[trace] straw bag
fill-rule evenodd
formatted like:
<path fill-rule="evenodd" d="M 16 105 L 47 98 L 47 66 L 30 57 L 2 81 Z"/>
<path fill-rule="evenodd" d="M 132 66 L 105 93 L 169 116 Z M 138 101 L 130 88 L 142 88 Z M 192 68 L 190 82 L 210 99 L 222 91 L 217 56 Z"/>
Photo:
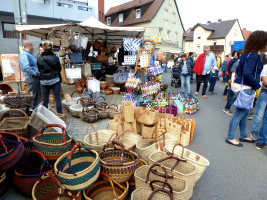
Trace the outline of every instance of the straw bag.
<path fill-rule="evenodd" d="M 128 181 L 129 185 L 129 190 L 135 190 L 136 189 L 135 180 L 134 176 L 132 176 L 132 178 Z M 148 165 L 147 162 L 142 159 L 139 160 L 139 165 L 136 167 L 138 168 L 145 165 Z"/>
<path fill-rule="evenodd" d="M 19 109 L 10 109 L 4 112 L 3 112 L 0 118 L 1 123 L 0 124 L 0 131 L 9 132 L 11 132 L 23 137 L 29 138 L 29 131 L 28 124 L 29 118 L 27 114 L 23 111 Z M 4 116 L 8 113 L 13 111 L 15 111 L 23 114 L 25 116 L 21 117 L 10 117 L 4 118 Z"/>
<path fill-rule="evenodd" d="M 204 172 L 209 165 L 210 164 L 208 160 L 204 157 L 202 155 L 204 151 L 203 147 L 199 145 L 196 145 L 192 147 L 189 149 L 184 148 L 180 146 L 170 145 L 165 146 L 165 148 L 166 152 L 173 152 L 174 156 L 178 156 L 188 160 L 186 161 L 196 166 L 197 168 L 196 177 L 195 182 L 197 182 L 201 177 Z M 195 147 L 199 147 L 201 149 L 201 153 L 198 154 L 192 151 L 193 147 L 194 149 Z"/>
<path fill-rule="evenodd" d="M 103 151 L 99 155 L 101 163 L 101 171 L 107 174 L 112 178 L 118 182 L 120 183 L 127 182 L 133 176 L 134 172 L 137 167 L 139 163 L 139 156 L 135 153 L 131 151 L 126 150 L 123 145 L 116 141 L 112 141 L 113 145 L 120 145 L 120 149 L 116 148 L 116 146 L 113 147 L 115 148 L 107 149 L 106 149 L 104 145 Z"/>
<path fill-rule="evenodd" d="M 3 196 L 7 190 L 8 188 L 8 182 L 6 177 L 6 173 L 4 172 L 0 172 L 0 196 Z"/>
<path fill-rule="evenodd" d="M 168 120 L 166 120 L 166 132 L 177 137 L 178 139 L 178 143 L 180 143 L 181 134 L 182 126 L 178 124 L 172 122 Z"/>
<path fill-rule="evenodd" d="M 125 131 L 118 135 L 114 140 L 120 142 L 124 146 L 126 150 L 133 150 L 134 152 L 136 144 L 138 140 L 142 139 L 142 136 L 141 136 L 137 133 L 133 131 L 129 130 L 125 130 Z"/>
<path fill-rule="evenodd" d="M 187 122 L 185 122 L 182 128 L 181 137 L 180 144 L 182 144 L 184 146 L 188 146 L 190 141 L 191 126 L 192 125 Z"/>
<path fill-rule="evenodd" d="M 5 171 L 11 168 L 17 164 L 22 157 L 24 153 L 25 149 L 20 139 L 16 134 L 7 132 L 0 132 L 0 171 Z"/>
<path fill-rule="evenodd" d="M 155 164 L 151 166 L 146 165 L 141 167 L 136 170 L 134 175 L 136 183 L 136 188 L 147 187 L 149 187 L 150 182 L 154 180 L 158 180 L 164 182 L 166 182 L 172 186 L 173 192 L 173 196 L 178 199 L 189 200 L 192 195 L 192 189 L 191 191 L 189 190 L 187 181 L 181 178 L 168 174 L 168 173 L 165 167 L 160 164 Z M 161 184 L 155 184 L 155 188 L 158 189 L 162 188 Z"/>
<path fill-rule="evenodd" d="M 56 175 L 59 180 L 68 190 L 75 191 L 80 191 L 84 190 L 88 188 L 95 183 L 100 173 L 100 160 L 97 151 L 87 149 L 84 145 L 76 144 L 71 151 L 66 153 L 59 157 L 54 166 L 54 170 L 57 172 Z"/>
<path fill-rule="evenodd" d="M 136 121 L 134 118 L 134 122 L 123 122 L 124 130 L 129 130 L 133 131 L 137 133 Z"/>
<path fill-rule="evenodd" d="M 23 162 L 18 165 L 15 170 L 13 179 L 14 185 L 19 191 L 22 194 L 26 196 L 31 196 L 32 192 L 32 189 L 36 181 L 38 181 L 45 172 L 50 170 L 54 168 L 49 164 L 43 154 L 35 150 L 31 150 L 26 156 Z"/>
<path fill-rule="evenodd" d="M 57 113 L 57 111 L 55 109 L 51 108 L 48 109 L 51 111 L 56 115 L 62 120 L 65 122 L 66 122 L 66 114 L 61 113 Z"/>
<path fill-rule="evenodd" d="M 108 130 L 98 130 L 96 131 L 95 127 L 92 125 L 88 125 L 87 130 L 87 134 L 84 138 L 84 143 L 88 148 L 92 148 L 93 149 L 99 153 L 103 148 L 106 145 L 110 145 L 107 147 L 112 147 L 111 141 L 116 138 L 116 134 L 114 131 Z M 91 127 L 92 127 L 94 132 L 89 133 L 88 131 L 90 126 Z"/>
<path fill-rule="evenodd" d="M 89 109 L 86 107 L 85 106 L 80 114 L 80 119 L 81 117 L 82 121 L 88 122 L 86 123 L 92 123 L 98 121 L 100 117 L 100 114 L 98 110 L 94 109 Z"/>
<path fill-rule="evenodd" d="M 151 139 L 152 137 L 153 132 L 156 130 L 156 126 L 154 125 L 148 125 L 142 124 L 141 127 L 141 135 L 142 135 L 144 139 Z"/>
<path fill-rule="evenodd" d="M 106 174 L 102 172 L 101 172 L 100 176 L 96 183 L 86 190 L 83 191 L 83 194 L 86 200 L 94 200 L 92 199 L 99 200 L 105 199 L 114 200 L 122 200 L 126 199 L 128 194 L 129 188 L 129 184 L 127 181 L 125 186 L 119 183 L 112 178 L 110 177 Z"/>
<path fill-rule="evenodd" d="M 56 177 L 54 174 L 50 173 L 43 175 L 40 180 L 37 181 L 34 186 L 32 192 L 32 196 L 33 200 L 46 200 L 51 199 L 58 200 L 62 199 L 67 200 L 81 200 L 82 196 L 81 192 L 72 192 L 66 189 L 60 182 Z"/>
<path fill-rule="evenodd" d="M 133 106 L 130 101 L 124 101 L 122 105 L 123 116 L 125 121 L 128 122 L 133 122 L 135 121 L 134 116 L 134 110 Z"/>
<path fill-rule="evenodd" d="M 152 109 L 147 108 L 143 108 L 141 109 L 137 109 L 136 112 L 137 112 L 136 114 L 137 118 L 136 118 L 138 122 L 148 125 L 154 125 L 158 122 L 159 112 L 159 111 Z"/>
<path fill-rule="evenodd" d="M 115 104 L 111 104 L 108 108 L 108 114 L 110 119 L 113 119 L 114 117 L 114 115 L 118 115 L 119 114 L 119 110 L 117 105 Z"/>
<path fill-rule="evenodd" d="M 43 154 L 49 160 L 56 160 L 64 153 L 69 150 L 71 143 L 72 139 L 71 138 L 67 133 L 66 129 L 62 126 L 57 124 L 48 124 L 43 128 L 33 137 L 33 141 L 35 148 Z M 57 127 L 61 129 L 63 133 L 55 132 L 50 132 L 44 133 L 45 128 L 46 129 L 50 127 Z"/>
<path fill-rule="evenodd" d="M 193 194 L 193 188 L 195 184 L 195 180 L 197 168 L 193 165 L 190 163 L 186 162 L 186 159 L 180 158 L 173 155 L 173 154 L 160 151 L 154 153 L 149 156 L 149 166 L 151 166 L 157 163 L 164 166 L 169 174 L 183 179 L 187 181 L 188 190 L 190 190 Z"/>
<path fill-rule="evenodd" d="M 109 121 L 109 129 L 117 133 L 117 134 L 121 134 L 124 130 L 124 124 L 123 122 L 118 119 L 120 118 L 114 118 L 114 119 Z"/>

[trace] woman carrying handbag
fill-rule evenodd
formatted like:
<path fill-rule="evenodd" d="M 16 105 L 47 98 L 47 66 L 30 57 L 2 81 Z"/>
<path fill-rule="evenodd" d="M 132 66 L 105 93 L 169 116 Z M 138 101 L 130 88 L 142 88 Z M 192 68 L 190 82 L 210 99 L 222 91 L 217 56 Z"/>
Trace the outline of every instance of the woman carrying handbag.
<path fill-rule="evenodd" d="M 233 92 L 235 92 L 237 98 L 234 104 L 236 106 L 236 110 L 230 122 L 228 135 L 226 139 L 226 143 L 236 146 L 241 147 L 244 145 L 239 142 L 245 142 L 254 143 L 255 141 L 247 136 L 247 132 L 246 127 L 249 113 L 252 106 L 255 94 L 255 91 L 261 87 L 260 82 L 260 74 L 263 68 L 262 62 L 261 62 L 259 54 L 266 51 L 267 39 L 267 33 L 263 31 L 254 31 L 249 37 L 245 44 L 244 50 L 244 54 L 240 57 L 240 61 L 239 65 L 237 69 L 237 75 L 234 83 L 232 87 Z M 238 142 L 235 138 L 235 132 L 238 126 L 240 127 L 240 138 Z"/>
<path fill-rule="evenodd" d="M 53 43 L 49 41 L 46 41 L 41 44 L 44 50 L 44 51 L 40 57 L 38 57 L 37 62 L 38 67 L 40 74 L 40 80 L 43 97 L 43 104 L 45 107 L 49 107 L 48 106 L 50 91 L 51 90 L 53 91 L 53 95 L 56 103 L 56 108 L 58 113 L 62 113 L 62 106 L 60 93 L 61 87 L 61 77 L 60 75 L 61 67 L 59 59 L 52 51 Z"/>

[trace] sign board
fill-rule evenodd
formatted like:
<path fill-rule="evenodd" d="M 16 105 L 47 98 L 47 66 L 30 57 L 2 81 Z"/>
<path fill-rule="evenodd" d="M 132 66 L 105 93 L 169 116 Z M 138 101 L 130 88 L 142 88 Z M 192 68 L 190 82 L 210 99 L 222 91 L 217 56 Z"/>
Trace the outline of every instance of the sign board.
<path fill-rule="evenodd" d="M 26 4 L 26 0 L 13 0 L 14 4 L 14 12 L 15 24 L 21 25 L 22 24 L 27 24 L 27 17 Z"/>
<path fill-rule="evenodd" d="M 21 77 L 21 81 L 25 81 L 25 78 L 22 71 L 21 71 L 19 63 L 19 58 L 18 54 L 1 54 L 1 64 L 3 80 L 5 82 L 20 82 L 20 75 Z"/>

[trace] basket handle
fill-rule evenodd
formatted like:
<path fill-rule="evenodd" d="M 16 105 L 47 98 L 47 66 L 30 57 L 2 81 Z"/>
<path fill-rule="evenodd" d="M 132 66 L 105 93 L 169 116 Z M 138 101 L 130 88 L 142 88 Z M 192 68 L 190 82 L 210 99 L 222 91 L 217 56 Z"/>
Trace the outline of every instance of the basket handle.
<path fill-rule="evenodd" d="M 5 150 L 6 154 L 8 154 L 8 150 L 3 141 L 3 137 L 0 133 L 0 141 Z"/>
<path fill-rule="evenodd" d="M 48 175 L 60 188 L 61 184 L 61 183 L 55 175 L 51 173 L 48 173 Z"/>
<path fill-rule="evenodd" d="M 26 119 L 29 120 L 29 117 L 28 116 L 23 110 L 19 109 L 9 109 L 5 111 L 1 114 L 0 118 L 0 122 L 1 120 L 2 122 L 4 115 L 5 114 L 11 111 L 18 111 L 22 113 L 24 116 L 25 114 Z"/>
<path fill-rule="evenodd" d="M 97 141 L 97 145 L 99 145 L 98 133 L 95 128 L 91 123 L 89 126 L 88 124 L 87 131 L 87 136 L 88 134 L 90 144 L 92 144 L 92 135 L 88 132 L 90 127 L 92 127 L 93 131 L 95 132 L 95 136 Z"/>
<path fill-rule="evenodd" d="M 148 183 L 149 179 L 150 173 L 154 173 L 152 174 L 165 178 L 166 183 L 168 180 L 168 178 L 172 179 L 173 177 L 172 175 L 168 175 L 166 168 L 162 165 L 158 163 L 155 164 L 153 164 L 149 169 L 146 177 L 146 181 L 144 182 Z M 163 170 L 164 174 L 165 175 L 158 173 L 158 171 L 157 170 L 153 170 L 154 166 L 155 167 L 157 166 L 159 167 Z"/>
<path fill-rule="evenodd" d="M 175 144 L 172 150 L 172 155 L 174 155 L 174 150 L 176 146 L 181 146 L 182 147 L 182 151 L 181 158 L 184 159 L 183 155 L 184 153 L 184 146 L 181 144 Z"/>
<path fill-rule="evenodd" d="M 120 124 L 122 128 L 123 133 L 124 131 L 124 122 L 119 122 L 116 127 L 116 132 L 118 136 L 118 128 Z"/>
<path fill-rule="evenodd" d="M 104 99 L 105 102 L 105 98 L 103 96 L 98 96 L 100 97 L 97 97 L 95 101 L 97 102 L 97 100 L 101 97 Z"/>
<path fill-rule="evenodd" d="M 154 190 L 154 187 L 153 190 L 153 191 L 149 197 L 148 200 L 152 200 L 153 196 L 158 192 L 163 192 L 169 195 L 170 199 L 170 200 L 174 200 L 173 199 L 172 187 L 166 182 L 165 183 L 163 182 L 164 184 L 168 185 L 168 186 L 170 189 L 170 191 L 163 189 L 164 188 Z M 156 182 L 160 182 L 162 181 L 153 180 L 152 184 L 153 183 Z M 154 186 L 150 186 L 152 187 Z"/>
<path fill-rule="evenodd" d="M 49 108 L 49 110 L 53 112 L 55 114 L 57 114 L 57 111 L 53 108 Z"/>
<path fill-rule="evenodd" d="M 102 77 L 98 80 L 101 81 L 103 78 L 106 82 L 106 78 Z"/>
<path fill-rule="evenodd" d="M 157 163 L 160 163 L 164 161 L 172 159 L 176 160 L 176 162 L 172 168 L 171 169 L 172 172 L 178 165 L 180 161 L 183 162 L 187 162 L 187 160 L 186 159 L 182 159 L 178 157 L 177 157 L 172 154 L 168 152 L 166 152 L 167 156 L 167 157 L 164 158 L 157 161 Z"/>
<path fill-rule="evenodd" d="M 196 155 L 196 161 L 199 161 L 200 157 L 200 156 L 199 155 L 201 155 L 204 153 L 204 148 L 202 146 L 198 145 L 196 145 L 192 146 L 189 150 L 191 150 L 196 147 L 200 148 L 201 149 L 201 153 L 198 153 L 200 154 L 198 155 Z M 190 153 L 188 150 L 186 153 L 187 158 L 189 156 L 190 154 Z"/>
<path fill-rule="evenodd" d="M 81 94 L 76 91 L 74 91 L 73 93 L 72 91 L 71 97 L 73 97 L 73 94 L 76 93 L 80 96 L 78 97 L 81 97 Z"/>

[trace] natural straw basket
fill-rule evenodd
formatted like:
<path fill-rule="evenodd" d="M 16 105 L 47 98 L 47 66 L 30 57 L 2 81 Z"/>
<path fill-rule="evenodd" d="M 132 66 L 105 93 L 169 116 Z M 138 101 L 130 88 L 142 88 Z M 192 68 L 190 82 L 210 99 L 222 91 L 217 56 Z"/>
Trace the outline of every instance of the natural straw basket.
<path fill-rule="evenodd" d="M 106 88 L 107 88 L 108 84 L 105 78 L 103 77 L 102 77 L 99 79 L 100 83 L 100 89 L 102 90 Z M 103 80 L 105 81 L 100 81 Z"/>
<path fill-rule="evenodd" d="M 136 189 L 135 180 L 134 176 L 132 176 L 132 178 L 128 181 L 129 183 L 129 189 L 132 190 Z M 139 164 L 137 167 L 137 168 L 141 167 L 145 165 L 148 165 L 147 162 L 142 159 L 140 159 Z"/>
<path fill-rule="evenodd" d="M 134 109 L 132 103 L 131 105 L 131 101 L 123 101 L 122 103 L 122 107 L 123 115 L 125 122 L 133 122 L 135 121 L 134 114 Z"/>
<path fill-rule="evenodd" d="M 184 153 L 183 151 L 183 147 L 179 146 L 172 145 L 168 145 L 164 147 L 166 151 L 171 152 L 176 156 L 181 156 L 186 159 L 187 159 L 188 162 L 196 166 L 197 167 L 196 178 L 195 182 L 197 182 L 201 177 L 206 169 L 210 164 L 208 160 L 204 157 L 202 155 L 204 151 L 203 147 L 199 145 L 196 145 L 192 147 L 189 149 L 184 148 Z M 194 149 L 195 147 L 199 147 L 201 149 L 201 153 L 198 154 L 192 151 L 193 147 Z"/>
<path fill-rule="evenodd" d="M 129 184 L 127 181 L 125 187 L 124 185 L 119 183 L 110 177 L 106 174 L 102 172 L 99 178 L 96 183 L 86 190 L 83 191 L 83 194 L 86 200 L 102 200 L 106 199 L 111 200 L 125 200 L 127 196 L 129 189 Z"/>
<path fill-rule="evenodd" d="M 97 108 L 97 112 L 98 110 L 100 114 L 100 119 L 104 119 L 109 117 L 109 113 L 107 107 L 106 109 L 104 108 Z"/>
<path fill-rule="evenodd" d="M 83 145 L 79 143 L 74 146 L 70 152 L 67 152 L 60 157 L 58 159 L 54 165 L 54 170 L 56 171 L 56 175 L 59 180 L 68 190 L 75 191 L 80 191 L 84 190 L 88 188 L 95 183 L 100 173 L 100 159 L 98 153 L 94 150 L 89 150 Z"/>
<path fill-rule="evenodd" d="M 141 139 L 142 139 L 142 136 L 141 136 L 137 133 L 133 131 L 129 130 L 127 130 L 123 132 L 117 136 L 114 140 L 119 142 L 123 144 L 125 148 L 125 149 L 135 151 L 136 142 Z"/>
<path fill-rule="evenodd" d="M 113 84 L 111 88 L 113 92 L 113 94 L 118 95 L 120 94 L 120 87 L 115 87 Z"/>
<path fill-rule="evenodd" d="M 118 115 L 120 112 L 117 105 L 115 104 L 111 104 L 110 106 L 109 104 L 108 110 L 109 118 L 112 119 L 114 118 L 114 115 Z"/>
<path fill-rule="evenodd" d="M 116 133 L 114 131 L 108 130 L 98 130 L 96 131 L 95 127 L 92 125 L 88 125 L 87 129 L 87 133 L 85 137 L 84 138 L 84 144 L 89 148 L 91 148 L 98 152 L 101 152 L 104 146 L 108 144 L 110 145 L 107 147 L 112 147 L 111 141 L 116 137 Z M 94 132 L 89 133 L 89 128 L 92 127 Z"/>

